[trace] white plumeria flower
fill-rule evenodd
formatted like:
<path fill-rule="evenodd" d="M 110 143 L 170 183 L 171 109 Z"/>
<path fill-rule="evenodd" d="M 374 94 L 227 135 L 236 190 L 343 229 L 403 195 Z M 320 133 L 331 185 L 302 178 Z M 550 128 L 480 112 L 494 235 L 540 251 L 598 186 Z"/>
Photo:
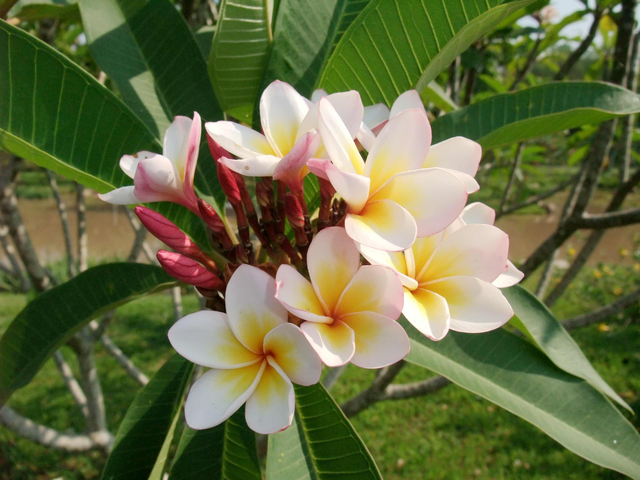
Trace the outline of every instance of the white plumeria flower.
<path fill-rule="evenodd" d="M 212 139 L 238 159 L 222 159 L 223 163 L 235 172 L 248 176 L 271 176 L 291 184 L 299 183 L 308 171 L 305 166 L 308 159 L 314 156 L 324 156 L 318 131 L 317 107 L 314 103 L 303 97 L 289 84 L 276 80 L 265 89 L 260 99 L 260 116 L 263 135 L 243 125 L 227 121 L 210 122 L 205 124 L 205 128 Z M 350 133 L 351 138 L 355 138 L 362 122 L 363 108 L 359 93 L 354 91 L 331 94 L 327 98 L 335 107 Z"/>
<path fill-rule="evenodd" d="M 410 247 L 417 237 L 429 236 L 443 230 L 457 218 L 466 204 L 467 194 L 464 183 L 446 170 L 439 168 L 421 168 L 428 154 L 431 137 L 431 129 L 426 114 L 418 109 L 404 110 L 389 121 L 375 140 L 365 163 L 348 131 L 330 102 L 322 97 L 319 102 L 319 129 L 330 160 L 313 158 L 306 163 L 313 173 L 330 181 L 337 192 L 347 202 L 346 230 L 349 236 L 357 242 L 373 248 L 390 251 L 400 251 Z"/>
<path fill-rule="evenodd" d="M 265 272 L 255 267 L 243 265 L 236 270 L 228 284 L 225 296 L 227 313 L 203 311 L 188 315 L 177 322 L 169 331 L 169 340 L 178 353 L 194 363 L 210 368 L 191 387 L 185 405 L 186 422 L 192 429 L 206 429 L 224 422 L 246 402 L 245 416 L 248 426 L 257 433 L 270 434 L 283 430 L 291 424 L 295 405 L 292 382 L 301 385 L 311 385 L 318 382 L 321 374 L 321 361 L 298 327 L 287 322 L 288 312 L 275 298 L 275 280 Z"/>
<path fill-rule="evenodd" d="M 120 161 L 120 166 L 126 175 L 134 180 L 134 186 L 126 186 L 98 196 L 105 202 L 121 205 L 127 205 L 150 202 L 166 201 L 180 204 L 199 214 L 196 195 L 194 189 L 194 179 L 201 136 L 201 118 L 195 111 L 193 120 L 183 116 L 177 116 L 165 132 L 162 155 L 146 151 L 139 152 L 134 155 L 124 155 Z"/>
<path fill-rule="evenodd" d="M 480 333 L 496 329 L 506 323 L 514 315 L 511 306 L 498 288 L 492 284 L 506 269 L 509 240 L 506 234 L 494 226 L 479 224 L 469 224 L 453 230 L 448 229 L 435 235 L 418 239 L 410 249 L 399 253 L 376 250 L 360 245 L 359 250 L 370 263 L 391 267 L 399 273 L 404 287 L 404 305 L 402 313 L 412 325 L 429 338 L 440 341 L 451 330 L 470 333 Z"/>
<path fill-rule="evenodd" d="M 323 229 L 312 242 L 308 251 L 308 265 L 311 283 L 291 266 L 281 265 L 276 276 L 276 297 L 287 310 L 304 321 L 301 326 L 302 331 L 325 364 L 332 367 L 343 365 L 350 362 L 363 368 L 380 368 L 397 362 L 407 355 L 410 347 L 408 338 L 404 330 L 396 321 L 402 309 L 403 295 L 402 284 L 393 269 L 377 266 L 360 266 L 360 255 L 353 241 L 348 237 L 343 228 L 332 227 Z"/>
<path fill-rule="evenodd" d="M 427 168 L 436 167 L 445 169 L 459 178 L 465 185 L 469 194 L 479 191 L 479 185 L 474 178 L 477 172 L 482 155 L 482 148 L 478 143 L 464 137 L 457 136 L 431 146 L 422 167 Z M 403 111 L 410 109 L 417 109 L 426 112 L 419 94 L 416 90 L 409 90 L 398 97 L 390 110 L 383 103 L 364 107 L 363 122 L 357 138 L 367 151 L 371 150 L 376 136 L 388 121 Z"/>

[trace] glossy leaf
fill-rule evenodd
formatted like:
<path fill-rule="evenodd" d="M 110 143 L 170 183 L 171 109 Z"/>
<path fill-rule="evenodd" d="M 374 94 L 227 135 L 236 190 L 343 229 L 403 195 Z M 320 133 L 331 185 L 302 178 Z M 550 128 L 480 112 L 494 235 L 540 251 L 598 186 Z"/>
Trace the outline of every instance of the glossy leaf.
<path fill-rule="evenodd" d="M 122 304 L 135 299 L 142 295 L 169 288 L 176 284 L 176 280 L 166 274 L 161 268 L 148 265 L 128 263 L 112 263 L 91 268 L 65 283 L 38 296 L 23 309 L 12 322 L 0 340 L 0 406 L 4 404 L 13 392 L 29 383 L 47 359 L 77 331 L 92 319 Z"/>
<path fill-rule="evenodd" d="M 292 425 L 282 432 L 269 436 L 269 442 L 267 462 L 267 480 L 299 480 L 308 479 L 319 480 L 339 478 L 357 478 L 358 480 L 381 479 L 381 475 L 373 459 L 351 424 L 327 391 L 319 384 L 307 387 L 295 386 L 296 396 L 296 411 Z"/>
<path fill-rule="evenodd" d="M 472 0 L 402 0 L 372 0 L 344 34 L 329 61 L 320 81 L 321 86 L 331 92 L 353 89 L 360 91 L 365 104 L 383 102 L 389 105 L 404 91 L 414 88 L 421 92 L 445 68 L 477 39 L 500 23 L 505 17 L 534 1 L 526 0 L 506 2 L 499 0 L 487 0 L 483 2 Z"/>
<path fill-rule="evenodd" d="M 129 408 L 118 430 L 113 447 L 102 475 L 102 480 L 136 480 L 149 478 L 156 465 L 155 475 L 162 471 L 162 465 L 168 451 L 166 440 L 169 436 L 169 446 L 180 411 L 184 393 L 193 368 L 193 364 L 175 353 L 138 394 Z"/>
<path fill-rule="evenodd" d="M 347 29 L 365 7 L 369 4 L 371 0 L 281 0 L 277 13 L 273 47 L 269 59 L 262 87 L 266 87 L 271 81 L 278 79 L 293 85 L 301 95 L 309 97 L 318 84 L 319 77 L 327 64 L 329 57 Z"/>
<path fill-rule="evenodd" d="M 528 333 L 535 343 L 551 360 L 555 365 L 565 371 L 585 380 L 632 413 L 631 407 L 604 381 L 584 355 L 580 348 L 570 335 L 542 302 L 521 286 L 516 285 L 502 291 L 513 308 L 517 317 Z"/>
<path fill-rule="evenodd" d="M 209 56 L 208 69 L 212 84 L 224 111 L 242 106 L 249 106 L 249 111 L 257 100 L 272 38 L 270 21 L 271 17 L 267 0 L 236 0 L 232 1 L 222 0 L 219 12 L 219 17 Z"/>
<path fill-rule="evenodd" d="M 496 95 L 460 109 L 438 118 L 432 124 L 434 143 L 459 135 L 478 141 L 484 148 L 493 148 L 498 146 L 511 144 L 591 123 L 598 123 L 614 117 L 640 112 L 640 96 L 619 86 L 602 82 L 556 82 L 524 89 L 511 93 Z"/>
<path fill-rule="evenodd" d="M 438 108 L 445 112 L 449 112 L 458 109 L 459 107 L 436 81 L 432 81 L 422 90 L 421 95 L 424 104 L 431 102 Z"/>
<path fill-rule="evenodd" d="M 80 15 L 78 9 L 77 0 L 19 0 L 13 7 L 9 13 L 9 17 L 16 17 L 22 20 L 38 20 L 47 18 L 64 19 L 79 19 Z"/>
<path fill-rule="evenodd" d="M 261 480 L 262 478 L 256 447 L 256 437 L 254 432 L 249 429 L 244 418 L 244 406 L 224 423 L 213 428 L 197 431 L 185 426 L 170 474 L 172 480 L 222 479 L 227 480 Z"/>
<path fill-rule="evenodd" d="M 640 478 L 640 435 L 611 402 L 587 382 L 557 368 L 542 352 L 525 340 L 502 329 L 483 334 L 465 334 L 450 332 L 442 341 L 433 342 L 421 334 L 402 317 L 401 322 L 411 338 L 411 351 L 406 360 L 434 371 L 448 378 L 460 386 L 482 396 L 535 425 L 568 449 L 592 462 L 636 478 Z"/>
<path fill-rule="evenodd" d="M 132 185 L 132 180 L 123 173 L 119 166 L 121 156 L 144 150 L 162 152 L 162 146 L 143 123 L 117 98 L 94 78 L 59 52 L 22 30 L 0 21 L 0 112 L 0 148 L 19 156 L 102 193 L 124 185 Z M 208 248 L 207 233 L 195 215 L 179 205 L 161 203 L 151 205 L 189 234 L 201 247 Z M 206 158 L 199 166 L 207 166 Z"/>

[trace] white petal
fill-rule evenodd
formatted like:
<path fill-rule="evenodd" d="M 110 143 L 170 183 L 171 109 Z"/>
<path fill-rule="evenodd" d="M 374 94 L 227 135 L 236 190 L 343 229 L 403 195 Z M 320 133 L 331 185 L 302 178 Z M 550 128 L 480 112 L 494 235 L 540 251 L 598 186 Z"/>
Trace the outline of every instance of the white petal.
<path fill-rule="evenodd" d="M 334 316 L 342 316 L 360 312 L 372 312 L 396 320 L 401 314 L 403 302 L 403 287 L 398 276 L 392 269 L 377 265 L 370 265 L 361 267 L 345 290 L 336 308 Z"/>
<path fill-rule="evenodd" d="M 380 128 L 389 120 L 390 110 L 386 105 L 382 103 L 377 104 L 364 107 L 363 118 L 363 123 L 372 131 L 376 131 L 376 129 Z"/>
<path fill-rule="evenodd" d="M 499 289 L 493 285 L 473 277 L 451 277 L 427 284 L 423 287 L 444 297 L 448 304 L 451 316 L 450 329 L 457 331 L 471 333 L 481 333 L 496 329 L 505 324 L 513 315 L 513 310 L 508 302 Z"/>
<path fill-rule="evenodd" d="M 365 165 L 364 174 L 371 178 L 371 193 L 375 192 L 396 173 L 419 169 L 424 162 L 431 142 L 431 127 L 425 114 L 417 109 L 403 111 L 390 120 L 377 137 L 369 154 Z"/>
<path fill-rule="evenodd" d="M 235 272 L 228 283 L 225 295 L 226 310 L 231 328 L 238 339 L 244 346 L 257 353 L 262 353 L 264 339 L 267 333 L 279 325 L 287 322 L 288 316 L 287 311 L 275 297 L 275 280 L 270 275 L 256 267 L 242 264 Z"/>
<path fill-rule="evenodd" d="M 243 367 L 257 362 L 262 358 L 244 347 L 237 339 L 230 328 L 226 314 L 212 311 L 201 311 L 186 316 L 179 320 L 169 329 L 168 336 L 171 344 L 178 353 L 193 363 L 211 368 L 223 369 Z"/>
<path fill-rule="evenodd" d="M 450 327 L 450 319 L 449 308 L 446 301 L 442 296 L 424 289 L 418 289 L 414 291 L 405 290 L 405 297 L 403 310 L 403 314 L 414 327 L 423 334 L 433 340 L 440 340 L 444 338 L 448 332 Z"/>
<path fill-rule="evenodd" d="M 475 202 L 465 207 L 461 215 L 462 220 L 467 224 L 481 224 L 494 225 L 496 213 L 494 209 L 480 202 Z"/>
<path fill-rule="evenodd" d="M 354 243 L 348 236 L 343 228 L 337 227 L 330 227 L 322 230 L 313 240 L 307 253 L 307 260 L 309 273 L 314 289 L 326 312 L 332 312 L 337 304 L 344 290 L 354 277 L 360 266 L 360 255 Z"/>
<path fill-rule="evenodd" d="M 313 103 L 317 103 L 320 99 L 320 98 L 328 96 L 328 93 L 323 89 L 316 89 L 312 94 L 311 98 L 311 102 Z"/>
<path fill-rule="evenodd" d="M 280 301 L 284 307 L 294 315 L 304 320 L 323 323 L 330 323 L 334 320 L 327 315 L 320 300 L 319 299 L 311 283 L 294 268 L 289 265 L 281 265 L 277 271 L 276 280 L 276 291 L 275 295 L 276 299 Z"/>
<path fill-rule="evenodd" d="M 273 360 L 268 358 L 269 362 L 255 390 L 247 400 L 245 414 L 247 425 L 257 433 L 266 435 L 276 433 L 290 426 L 293 418 L 295 406 L 295 399 L 293 387 L 286 375 Z"/>
<path fill-rule="evenodd" d="M 168 201 L 179 202 L 179 199 L 184 196 L 182 189 L 182 181 L 174 163 L 169 159 L 160 155 L 155 156 L 139 162 L 134 179 L 136 197 L 145 202 Z"/>
<path fill-rule="evenodd" d="M 104 194 L 99 194 L 99 198 L 103 201 L 113 204 L 118 205 L 129 205 L 141 203 L 141 201 L 134 194 L 134 186 L 125 186 Z"/>
<path fill-rule="evenodd" d="M 451 174 L 460 180 L 465 186 L 467 193 L 470 194 L 477 192 L 480 188 L 480 186 L 476 180 L 472 176 L 462 172 L 456 170 L 445 168 L 439 168 L 442 170 L 447 172 Z"/>
<path fill-rule="evenodd" d="M 402 94 L 397 98 L 393 104 L 389 115 L 389 119 L 391 119 L 400 113 L 406 110 L 412 109 L 416 109 L 422 111 L 426 116 L 426 111 L 425 109 L 419 93 L 415 90 L 408 90 Z"/>
<path fill-rule="evenodd" d="M 295 143 L 299 127 L 309 110 L 309 105 L 306 100 L 287 83 L 276 80 L 265 89 L 260 100 L 260 115 L 262 127 L 265 136 L 277 156 L 283 157 L 292 149 Z"/>
<path fill-rule="evenodd" d="M 356 138 L 362 146 L 366 151 L 370 151 L 375 141 L 375 136 L 371 130 L 363 122 L 360 129 L 357 134 Z"/>
<path fill-rule="evenodd" d="M 163 151 L 163 155 L 173 161 L 179 171 L 183 171 L 185 165 L 188 140 L 191 131 L 192 119 L 184 116 L 176 116 L 174 120 L 167 129 L 164 136 Z"/>
<path fill-rule="evenodd" d="M 416 222 L 408 211 L 393 201 L 385 199 L 365 205 L 364 209 L 357 214 L 347 214 L 345 222 L 345 228 L 348 235 L 355 241 L 373 248 L 390 251 L 401 251 L 409 248 L 416 238 L 417 232 Z"/>
<path fill-rule="evenodd" d="M 327 98 L 321 98 L 318 104 L 318 112 L 319 130 L 321 134 L 323 142 L 329 157 L 339 170 L 344 172 L 361 174 L 364 169 L 364 163 L 357 148 L 353 139 L 355 134 L 352 136 L 339 115 L 331 103 Z"/>
<path fill-rule="evenodd" d="M 218 161 L 220 161 L 234 172 L 247 176 L 258 177 L 269 177 L 273 175 L 276 168 L 281 159 L 278 157 L 266 155 L 261 155 L 252 158 L 236 159 L 231 159 L 223 157 Z"/>
<path fill-rule="evenodd" d="M 344 199 L 348 206 L 348 211 L 356 213 L 361 211 L 368 199 L 370 181 L 368 177 L 354 173 L 345 172 L 340 170 L 330 161 L 326 159 L 311 159 L 306 163 L 311 171 L 322 178 L 328 179 L 336 191 Z"/>
<path fill-rule="evenodd" d="M 264 348 L 291 381 L 300 385 L 312 385 L 318 382 L 321 375 L 322 365 L 320 359 L 307 340 L 300 328 L 290 323 L 287 323 L 275 328 L 265 337 Z"/>
<path fill-rule="evenodd" d="M 482 155 L 482 147 L 477 143 L 464 137 L 454 137 L 431 146 L 423 167 L 439 167 L 453 169 L 467 174 L 474 177 L 477 172 Z"/>
<path fill-rule="evenodd" d="M 421 169 L 395 174 L 376 194 L 371 197 L 370 201 L 386 199 L 391 200 L 406 209 L 413 217 L 417 225 L 417 237 L 429 236 L 441 231 L 449 225 L 460 215 L 467 201 L 467 194 L 464 184 L 454 176 L 441 169 Z"/>
<path fill-rule="evenodd" d="M 330 367 L 335 367 L 343 365 L 349 362 L 355 353 L 355 335 L 353 330 L 343 322 L 337 320 L 330 324 L 324 324 L 308 322 L 304 322 L 300 327 L 307 339 L 318 354 L 323 363 Z"/>
<path fill-rule="evenodd" d="M 362 312 L 340 318 L 345 323 L 354 331 L 356 348 L 350 362 L 362 368 L 381 368 L 398 362 L 408 354 L 410 349 L 409 338 L 401 325 L 388 317 L 370 312 Z"/>
<path fill-rule="evenodd" d="M 390 252 L 376 249 L 357 243 L 356 245 L 360 253 L 373 265 L 378 265 L 385 266 L 392 269 L 402 275 L 408 275 L 408 268 L 404 252 Z"/>
<path fill-rule="evenodd" d="M 255 131 L 250 128 L 233 122 L 225 121 L 205 123 L 205 128 L 210 137 L 214 139 L 219 145 L 232 154 L 242 158 L 253 158 L 260 155 L 276 155 L 265 136 Z"/>
<path fill-rule="evenodd" d="M 512 286 L 520 282 L 524 277 L 524 273 L 517 269 L 511 261 L 507 261 L 507 266 L 504 272 L 495 279 L 492 283 L 495 286 L 499 288 L 507 288 Z"/>
<path fill-rule="evenodd" d="M 120 160 L 119 164 L 124 173 L 128 176 L 133 179 L 139 162 L 145 159 L 153 157 L 158 154 L 152 152 L 146 151 L 142 151 L 132 155 L 124 155 Z"/>
<path fill-rule="evenodd" d="M 354 90 L 352 91 L 336 93 L 324 97 L 331 103 L 349 132 L 352 139 L 355 139 L 362 122 L 363 112 L 363 108 L 359 93 Z M 297 138 L 314 129 L 319 130 L 318 113 L 318 105 L 314 104 L 311 108 L 299 128 Z"/>
<path fill-rule="evenodd" d="M 203 374 L 193 385 L 190 390 L 185 403 L 185 416 L 187 424 L 193 429 L 200 430 L 213 427 L 223 422 L 239 409 L 255 390 L 268 363 L 264 361 L 242 368 L 226 370 L 212 369 Z"/>

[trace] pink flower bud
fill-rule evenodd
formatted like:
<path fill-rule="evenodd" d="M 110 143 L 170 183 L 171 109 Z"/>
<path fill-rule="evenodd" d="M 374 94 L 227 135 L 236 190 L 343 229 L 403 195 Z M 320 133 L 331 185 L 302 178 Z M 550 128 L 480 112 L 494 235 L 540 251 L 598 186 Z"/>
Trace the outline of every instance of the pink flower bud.
<path fill-rule="evenodd" d="M 157 258 L 161 265 L 167 273 L 177 279 L 198 287 L 208 290 L 218 290 L 222 291 L 224 288 L 224 283 L 219 277 L 212 273 L 196 261 L 189 258 L 178 253 L 161 250 L 157 252 Z"/>
<path fill-rule="evenodd" d="M 237 204 L 241 203 L 240 191 L 232 171 L 225 165 L 219 161 L 217 163 L 217 173 L 219 182 L 224 192 L 228 198 L 231 204 Z"/>
<path fill-rule="evenodd" d="M 269 207 L 271 202 L 270 201 L 269 195 L 266 188 L 264 184 L 260 182 L 261 183 L 257 183 L 255 187 L 256 197 L 259 205 L 263 207 Z"/>
<path fill-rule="evenodd" d="M 201 256 L 202 252 L 198 246 L 183 232 L 174 224 L 159 213 L 143 206 L 137 206 L 134 211 L 142 223 L 150 233 L 165 244 L 178 252 L 188 256 Z"/>
<path fill-rule="evenodd" d="M 304 216 L 302 208 L 299 201 L 295 196 L 288 192 L 285 196 L 285 209 L 287 217 L 293 228 L 303 228 L 305 224 Z"/>
<path fill-rule="evenodd" d="M 212 231 L 218 234 L 225 232 L 225 227 L 223 222 L 213 207 L 208 203 L 202 199 L 198 199 L 198 205 L 201 217 L 204 222 L 210 227 Z"/>

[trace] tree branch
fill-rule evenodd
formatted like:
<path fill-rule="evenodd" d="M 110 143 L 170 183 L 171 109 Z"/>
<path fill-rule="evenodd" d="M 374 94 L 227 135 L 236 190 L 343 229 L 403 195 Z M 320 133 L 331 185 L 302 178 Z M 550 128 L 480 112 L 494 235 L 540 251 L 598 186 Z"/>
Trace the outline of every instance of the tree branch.
<path fill-rule="evenodd" d="M 518 145 L 515 156 L 512 163 L 511 170 L 508 182 L 504 192 L 503 197 L 498 210 L 499 214 L 497 216 L 501 215 L 504 210 L 504 208 L 509 197 L 514 183 L 517 172 L 520 166 L 525 143 L 521 141 Z"/>
<path fill-rule="evenodd" d="M 640 300 L 640 288 L 634 292 L 623 297 L 615 301 L 608 305 L 599 308 L 593 311 L 562 322 L 565 329 L 570 330 L 585 327 L 604 320 L 634 304 Z"/>
<path fill-rule="evenodd" d="M 587 35 L 583 40 L 578 47 L 567 59 L 553 78 L 556 82 L 564 79 L 593 42 L 598 31 L 598 27 L 602 17 L 607 13 L 607 9 L 601 11 L 598 9 L 593 12 L 594 18 Z"/>
<path fill-rule="evenodd" d="M 76 379 L 69 364 L 66 361 L 61 351 L 57 350 L 54 354 L 53 358 L 56 365 L 67 388 L 73 397 L 76 404 L 87 422 L 89 418 L 89 410 L 85 393 Z"/>
<path fill-rule="evenodd" d="M 65 243 L 65 248 L 67 256 L 67 267 L 69 279 L 75 276 L 75 261 L 73 255 L 73 251 L 70 231 L 68 223 L 68 217 L 65 204 L 62 198 L 55 175 L 51 170 L 45 169 L 54 198 L 56 202 L 61 222 L 62 230 Z"/>
<path fill-rule="evenodd" d="M 340 407 L 347 417 L 351 417 L 356 415 L 381 399 L 387 386 L 391 383 L 405 365 L 405 361 L 401 360 L 395 364 L 381 369 L 378 376 L 374 380 L 370 386 L 351 399 L 343 403 Z"/>
<path fill-rule="evenodd" d="M 593 229 L 598 230 L 625 226 L 637 223 L 640 223 L 640 208 L 636 208 L 619 211 L 599 214 L 584 214 L 580 221 L 578 223 L 578 228 L 585 229 Z"/>
<path fill-rule="evenodd" d="M 500 211 L 496 212 L 496 220 L 503 216 L 511 214 L 519 210 L 535 204 L 552 196 L 564 190 L 569 186 L 576 181 L 577 176 L 573 176 L 560 184 L 540 194 L 530 197 L 524 201 L 506 208 L 501 213 Z"/>
<path fill-rule="evenodd" d="M 450 380 L 442 376 L 438 375 L 422 381 L 406 384 L 392 384 L 387 387 L 381 400 L 396 400 L 412 398 L 434 393 L 452 383 Z"/>
<path fill-rule="evenodd" d="M 0 216 L 0 242 L 7 257 L 10 263 L 11 267 L 9 270 L 12 275 L 20 282 L 20 288 L 22 292 L 27 292 L 30 286 L 29 281 L 24 274 L 21 266 L 16 254 L 16 252 L 8 237 L 9 231 L 8 227 L 4 222 L 4 221 Z"/>
<path fill-rule="evenodd" d="M 77 258 L 78 260 L 78 272 L 84 272 L 88 266 L 88 246 L 86 214 L 86 204 L 84 194 L 85 188 L 81 183 L 76 183 L 76 204 L 77 212 L 78 246 Z"/>

